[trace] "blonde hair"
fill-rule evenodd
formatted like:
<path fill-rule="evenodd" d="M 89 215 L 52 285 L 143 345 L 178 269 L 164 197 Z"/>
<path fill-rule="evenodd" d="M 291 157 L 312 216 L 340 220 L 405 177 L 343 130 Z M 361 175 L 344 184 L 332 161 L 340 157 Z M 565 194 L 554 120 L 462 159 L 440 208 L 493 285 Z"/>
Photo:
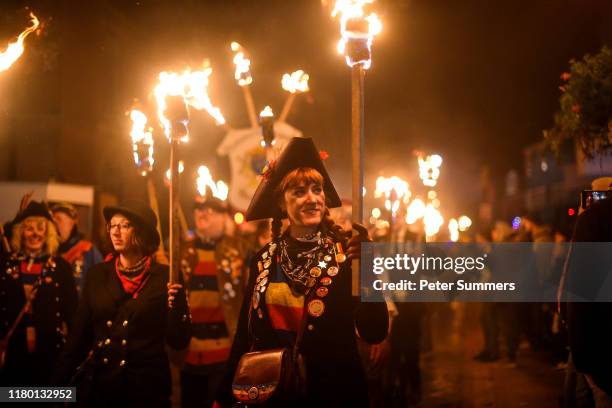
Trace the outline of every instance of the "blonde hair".
<path fill-rule="evenodd" d="M 25 222 L 29 220 L 46 222 L 46 234 L 45 245 L 46 253 L 52 256 L 56 256 L 60 244 L 58 232 L 52 221 L 44 217 L 38 216 L 31 216 L 33 217 L 28 217 L 19 223 L 13 226 L 13 232 L 11 240 L 11 247 L 16 253 L 22 252 L 22 241 Z"/>

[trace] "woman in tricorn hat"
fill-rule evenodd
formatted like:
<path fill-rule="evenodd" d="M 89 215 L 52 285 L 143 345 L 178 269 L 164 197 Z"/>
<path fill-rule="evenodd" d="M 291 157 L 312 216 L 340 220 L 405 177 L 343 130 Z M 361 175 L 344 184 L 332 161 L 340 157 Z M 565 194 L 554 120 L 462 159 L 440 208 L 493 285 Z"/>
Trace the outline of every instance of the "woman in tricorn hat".
<path fill-rule="evenodd" d="M 387 335 L 388 317 L 385 303 L 361 303 L 351 296 L 351 259 L 360 257 L 360 242 L 368 237 L 363 226 L 353 225 L 361 233 L 347 241 L 347 234 L 330 219 L 328 208 L 341 206 L 341 202 L 311 138 L 294 138 L 289 142 L 276 163 L 270 166 L 256 192 L 246 214 L 247 221 L 272 218 L 273 240 L 259 251 L 251 265 L 250 276 L 229 363 L 229 371 L 219 391 L 217 401 L 220 405 L 229 406 L 238 398 L 246 403 L 258 393 L 232 385 L 234 372 L 242 355 L 252 350 L 260 351 L 287 347 L 291 349 L 301 330 L 302 334 L 299 349 L 306 371 L 306 390 L 293 404 L 312 406 L 368 406 L 367 388 L 356 345 L 356 334 L 369 343 L 380 343 Z M 285 231 L 281 231 L 283 218 L 288 218 L 289 226 Z"/>
<path fill-rule="evenodd" d="M 153 255 L 157 249 L 160 238 L 156 229 L 156 216 L 149 207 L 139 201 L 128 201 L 118 207 L 105 207 L 103 212 L 114 251 L 113 256 L 105 262 L 94 266 L 88 274 L 74 321 L 73 330 L 69 338 L 56 377 L 57 384 L 67 384 L 71 377 L 77 388 L 77 401 L 90 406 L 111 406 L 114 402 L 130 406 L 169 406 L 171 391 L 170 367 L 165 349 L 166 343 L 177 350 L 187 347 L 190 337 L 190 319 L 184 292 L 179 284 L 168 285 L 168 267 L 155 262 Z"/>

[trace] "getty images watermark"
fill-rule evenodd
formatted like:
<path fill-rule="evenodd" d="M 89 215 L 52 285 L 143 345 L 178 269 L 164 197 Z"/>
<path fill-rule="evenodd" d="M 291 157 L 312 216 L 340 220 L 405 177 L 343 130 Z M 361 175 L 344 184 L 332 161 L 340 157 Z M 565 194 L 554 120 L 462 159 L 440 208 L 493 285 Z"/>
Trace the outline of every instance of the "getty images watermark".
<path fill-rule="evenodd" d="M 590 301 L 607 302 L 612 301 L 612 243 L 540 243 L 523 242 L 519 243 L 477 244 L 454 243 L 400 244 L 366 243 L 362 247 L 361 280 L 361 296 L 363 301 L 381 301 L 385 298 L 402 302 L 482 301 L 507 302 L 555 302 L 560 294 L 568 301 Z"/>

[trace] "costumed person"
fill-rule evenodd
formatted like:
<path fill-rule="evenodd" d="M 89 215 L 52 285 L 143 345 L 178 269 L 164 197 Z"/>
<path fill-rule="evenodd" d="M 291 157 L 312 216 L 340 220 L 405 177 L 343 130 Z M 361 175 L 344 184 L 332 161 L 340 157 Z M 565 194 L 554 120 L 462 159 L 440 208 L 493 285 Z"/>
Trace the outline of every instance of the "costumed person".
<path fill-rule="evenodd" d="M 0 273 L 0 334 L 2 338 L 1 348 L 3 365 L 0 378 L 2 385 L 35 386 L 47 385 L 58 357 L 64 346 L 67 330 L 70 326 L 77 303 L 77 290 L 69 266 L 57 253 L 59 242 L 58 235 L 47 206 L 41 202 L 32 201 L 20 212 L 12 223 L 11 246 L 15 251 L 3 260 Z"/>
<path fill-rule="evenodd" d="M 95 247 L 91 241 L 85 239 L 78 229 L 78 213 L 75 206 L 66 202 L 62 202 L 51 205 L 51 211 L 53 215 L 53 219 L 58 230 L 60 242 L 59 253 L 71 266 L 73 275 L 79 291 L 82 290 L 83 284 L 87 271 L 94 265 L 102 262 L 103 258 L 99 250 Z"/>
<path fill-rule="evenodd" d="M 362 303 L 351 295 L 351 259 L 360 257 L 360 243 L 368 238 L 364 226 L 352 225 L 361 233 L 348 240 L 346 233 L 329 218 L 328 208 L 341 206 L 340 200 L 311 138 L 293 138 L 276 161 L 268 167 L 246 213 L 247 220 L 272 218 L 273 240 L 260 250 L 251 264 L 249 282 L 228 366 L 229 370 L 218 392 L 217 403 L 223 406 L 231 406 L 237 399 L 243 402 L 265 399 L 273 389 L 269 384 L 245 384 L 241 381 L 250 375 L 249 370 L 273 372 L 279 367 L 268 367 L 264 364 L 248 365 L 245 360 L 249 351 L 269 352 L 274 349 L 288 348 L 290 357 L 298 366 L 293 372 L 303 372 L 300 389 L 287 395 L 273 395 L 268 402 L 280 406 L 368 406 L 367 385 L 356 344 L 356 335 L 370 343 L 379 343 L 386 337 L 388 328 L 388 317 L 385 303 Z M 289 219 L 289 226 L 285 231 L 281 231 L 283 217 Z"/>
<path fill-rule="evenodd" d="M 190 337 L 190 318 L 184 291 L 179 283 L 168 284 L 169 271 L 168 266 L 157 263 L 153 257 L 158 248 L 160 238 L 156 228 L 157 219 L 152 209 L 140 201 L 127 201 L 121 205 L 105 207 L 103 211 L 114 253 L 106 261 L 91 268 L 86 279 L 74 320 L 73 329 L 68 339 L 65 350 L 60 359 L 53 383 L 57 385 L 72 385 L 77 387 L 77 402 L 86 406 L 110 406 L 117 404 L 134 407 L 151 407 L 170 406 L 171 386 L 170 367 L 165 345 L 181 350 L 188 345 Z"/>
<path fill-rule="evenodd" d="M 181 373 L 181 402 L 183 407 L 196 407 L 211 406 L 214 400 L 214 394 L 225 372 L 245 290 L 251 252 L 246 241 L 227 234 L 226 228 L 229 209 L 227 202 L 216 197 L 207 195 L 204 197 L 198 196 L 194 203 L 194 215 L 195 225 L 194 238 L 183 246 L 181 265 L 188 295 L 189 306 L 192 317 L 193 334 Z"/>

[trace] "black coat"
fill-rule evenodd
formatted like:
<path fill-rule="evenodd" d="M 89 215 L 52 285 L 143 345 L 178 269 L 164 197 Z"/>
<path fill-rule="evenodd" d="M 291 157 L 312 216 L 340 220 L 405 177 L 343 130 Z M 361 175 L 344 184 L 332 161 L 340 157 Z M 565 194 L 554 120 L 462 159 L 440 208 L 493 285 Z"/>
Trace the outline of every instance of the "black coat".
<path fill-rule="evenodd" d="M 176 349 L 186 348 L 190 339 L 190 319 L 184 292 L 178 294 L 173 310 L 167 307 L 167 296 L 168 266 L 152 263 L 149 279 L 135 298 L 125 292 L 115 270 L 114 259 L 89 269 L 71 333 L 54 379 L 54 383 L 67 385 L 77 366 L 85 360 L 90 350 L 93 350 L 93 356 L 88 364 L 93 376 L 91 396 L 89 401 L 78 401 L 90 405 L 104 405 L 112 403 L 123 403 L 133 406 L 151 406 L 168 405 L 171 393 L 171 380 L 169 363 L 165 348 L 166 343 Z"/>
<path fill-rule="evenodd" d="M 1 385 L 41 386 L 47 384 L 58 357 L 64 346 L 66 330 L 70 325 L 77 303 L 77 291 L 69 264 L 60 257 L 51 258 L 47 255 L 36 259 L 33 267 L 42 266 L 40 286 L 32 304 L 32 315 L 26 315 L 17 328 L 8 344 L 6 361 L 0 377 Z M 28 262 L 24 256 L 10 255 L 1 263 L 0 276 L 0 336 L 4 337 L 22 309 L 26 301 L 20 266 L 21 262 Z M 35 331 L 35 353 L 28 353 L 26 328 L 28 319 Z"/>
<path fill-rule="evenodd" d="M 315 318 L 308 315 L 307 328 L 304 332 L 301 349 L 305 361 L 307 376 L 307 406 L 325 407 L 348 406 L 368 406 L 367 385 L 356 344 L 355 327 L 362 339 L 371 344 L 379 343 L 386 337 L 388 329 L 388 315 L 385 303 L 361 303 L 351 296 L 351 262 L 347 261 L 341 264 L 339 273 L 333 278 L 333 283 L 328 286 L 329 292 L 324 299 L 325 311 L 321 316 Z M 240 357 L 249 350 L 248 317 L 253 292 L 258 274 L 257 262 L 262 260 L 262 254 L 269 251 L 270 243 L 257 253 L 251 265 L 248 285 L 243 303 L 237 330 L 228 364 L 228 371 L 218 391 L 217 400 L 226 407 L 235 402 L 231 389 L 232 379 Z M 271 324 L 266 307 L 262 307 L 263 318 L 257 318 L 254 312 L 252 318 L 254 335 L 257 339 L 255 350 L 263 350 L 284 347 Z M 269 270 L 275 269 L 275 255 Z"/>
<path fill-rule="evenodd" d="M 586 302 L 567 303 L 567 317 L 569 340 L 573 361 L 578 371 L 592 375 L 594 382 L 612 396 L 612 374 L 609 370 L 612 366 L 612 303 Z M 578 217 L 573 242 L 606 242 L 605 246 L 595 246 L 587 252 L 574 250 L 570 253 L 568 283 L 566 288 L 569 293 L 580 295 L 587 299 L 593 299 L 606 281 L 610 279 L 610 266 L 612 262 L 612 253 L 608 250 L 612 237 L 612 198 L 595 204 Z"/>

